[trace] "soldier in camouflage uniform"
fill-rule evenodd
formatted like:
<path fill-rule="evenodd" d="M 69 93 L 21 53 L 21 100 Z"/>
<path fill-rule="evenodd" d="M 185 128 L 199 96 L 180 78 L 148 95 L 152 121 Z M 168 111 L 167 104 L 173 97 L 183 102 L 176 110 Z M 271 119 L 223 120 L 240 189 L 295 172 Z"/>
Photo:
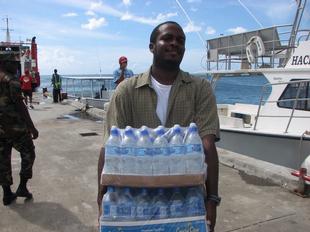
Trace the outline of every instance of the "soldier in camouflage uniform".
<path fill-rule="evenodd" d="M 35 158 L 35 148 L 32 140 L 38 138 L 38 131 L 34 126 L 27 109 L 23 102 L 23 98 L 21 94 L 20 84 L 16 75 L 19 65 L 14 54 L 4 51 L 0 51 L 0 184 L 3 189 L 3 204 L 8 205 L 14 201 L 18 197 L 24 197 L 27 199 L 31 199 L 32 195 L 27 188 L 27 182 L 32 176 L 32 168 Z M 19 152 L 20 152 L 21 158 L 20 183 L 16 192 L 17 193 L 13 193 L 10 186 L 13 184 L 11 164 L 11 153 L 13 147 Z"/>

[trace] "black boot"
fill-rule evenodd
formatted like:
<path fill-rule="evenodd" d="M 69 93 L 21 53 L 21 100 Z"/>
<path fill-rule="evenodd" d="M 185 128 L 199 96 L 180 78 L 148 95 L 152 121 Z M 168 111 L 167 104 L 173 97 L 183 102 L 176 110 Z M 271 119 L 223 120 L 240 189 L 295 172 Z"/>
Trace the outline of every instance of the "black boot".
<path fill-rule="evenodd" d="M 4 185 L 3 187 L 2 185 L 3 191 L 3 205 L 9 205 L 17 198 L 16 194 L 12 192 L 10 186 L 8 185 Z"/>
<path fill-rule="evenodd" d="M 19 197 L 25 197 L 27 199 L 32 199 L 33 197 L 33 196 L 28 190 L 26 184 L 27 186 L 27 183 L 28 179 L 21 178 L 21 179 L 20 183 L 16 192 L 16 195 Z"/>

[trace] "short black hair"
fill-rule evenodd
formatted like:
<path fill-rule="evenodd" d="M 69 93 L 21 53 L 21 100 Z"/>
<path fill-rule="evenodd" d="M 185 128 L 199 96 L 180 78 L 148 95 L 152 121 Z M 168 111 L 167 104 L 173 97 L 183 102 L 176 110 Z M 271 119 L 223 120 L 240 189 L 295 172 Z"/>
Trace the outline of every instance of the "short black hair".
<path fill-rule="evenodd" d="M 155 43 L 156 37 L 157 39 L 159 29 L 162 25 L 169 24 L 173 24 L 180 28 L 183 31 L 182 27 L 177 22 L 173 21 L 166 21 L 162 23 L 161 23 L 154 28 L 150 36 L 150 43 Z"/>

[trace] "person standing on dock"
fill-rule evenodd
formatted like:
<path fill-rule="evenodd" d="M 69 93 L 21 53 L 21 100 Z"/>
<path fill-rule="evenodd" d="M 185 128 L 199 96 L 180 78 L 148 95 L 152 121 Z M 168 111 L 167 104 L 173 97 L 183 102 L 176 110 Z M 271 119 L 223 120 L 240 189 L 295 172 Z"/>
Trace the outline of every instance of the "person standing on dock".
<path fill-rule="evenodd" d="M 24 98 L 26 106 L 28 106 L 28 99 L 29 97 L 30 108 L 32 109 L 34 108 L 32 104 L 32 95 L 33 97 L 32 90 L 32 77 L 28 69 L 26 69 L 25 72 L 25 74 L 20 77 L 20 80 L 21 88 Z"/>
<path fill-rule="evenodd" d="M 32 140 L 37 138 L 39 134 L 32 121 L 27 108 L 24 104 L 19 81 L 16 75 L 18 69 L 19 63 L 16 59 L 14 54 L 10 53 L 0 53 L 0 184 L 3 190 L 3 205 L 9 205 L 18 197 L 24 197 L 27 199 L 31 199 L 32 195 L 27 188 L 27 181 L 32 178 L 32 169 L 35 158 L 35 147 Z M 11 161 L 11 156 L 12 148 L 16 149 L 20 153 L 21 159 L 20 183 L 15 194 L 11 191 L 11 186 L 13 183 Z"/>
<path fill-rule="evenodd" d="M 62 80 L 61 76 L 57 73 L 57 69 L 54 69 L 54 74 L 52 76 L 51 83 L 52 81 L 53 91 L 53 102 L 56 103 L 61 102 L 62 100 L 61 96 Z"/>
<path fill-rule="evenodd" d="M 117 86 L 117 85 L 121 83 L 124 79 L 132 77 L 134 75 L 132 71 L 133 70 L 128 69 L 127 70 L 128 60 L 125 56 L 121 56 L 119 59 L 119 63 L 120 67 L 113 72 L 113 74 L 114 80 L 113 78 L 114 86 L 114 90 Z"/>
<path fill-rule="evenodd" d="M 216 208 L 222 199 L 218 196 L 218 177 L 219 167 L 217 150 L 214 142 L 219 140 L 219 121 L 215 97 L 210 84 L 207 79 L 196 78 L 180 69 L 180 65 L 182 61 L 185 50 L 185 34 L 182 28 L 178 23 L 171 21 L 167 21 L 156 26 L 153 30 L 150 37 L 149 49 L 153 56 L 153 62 L 149 70 L 143 73 L 129 79 L 119 85 L 113 95 L 108 108 L 104 128 L 104 143 L 107 141 L 112 125 L 122 129 L 128 126 L 139 128 L 144 125 L 151 128 L 155 128 L 160 125 L 168 128 L 172 127 L 176 124 L 186 127 L 192 122 L 196 123 L 204 146 L 205 160 L 208 166 L 207 172 L 205 205 L 207 214 L 207 221 L 210 226 L 210 231 L 213 231 L 216 223 Z M 98 164 L 98 195 L 97 199 L 100 215 L 101 209 L 102 198 L 107 189 L 100 184 L 101 175 L 104 164 L 104 147 L 100 153 Z"/>

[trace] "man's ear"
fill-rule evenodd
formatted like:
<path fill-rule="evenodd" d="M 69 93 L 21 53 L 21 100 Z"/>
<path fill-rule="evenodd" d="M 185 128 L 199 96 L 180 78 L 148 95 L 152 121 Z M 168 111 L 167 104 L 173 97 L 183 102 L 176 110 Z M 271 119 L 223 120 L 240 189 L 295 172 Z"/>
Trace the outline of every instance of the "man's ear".
<path fill-rule="evenodd" d="M 154 46 L 154 44 L 152 43 L 150 43 L 149 46 L 150 51 L 153 52 Z"/>

